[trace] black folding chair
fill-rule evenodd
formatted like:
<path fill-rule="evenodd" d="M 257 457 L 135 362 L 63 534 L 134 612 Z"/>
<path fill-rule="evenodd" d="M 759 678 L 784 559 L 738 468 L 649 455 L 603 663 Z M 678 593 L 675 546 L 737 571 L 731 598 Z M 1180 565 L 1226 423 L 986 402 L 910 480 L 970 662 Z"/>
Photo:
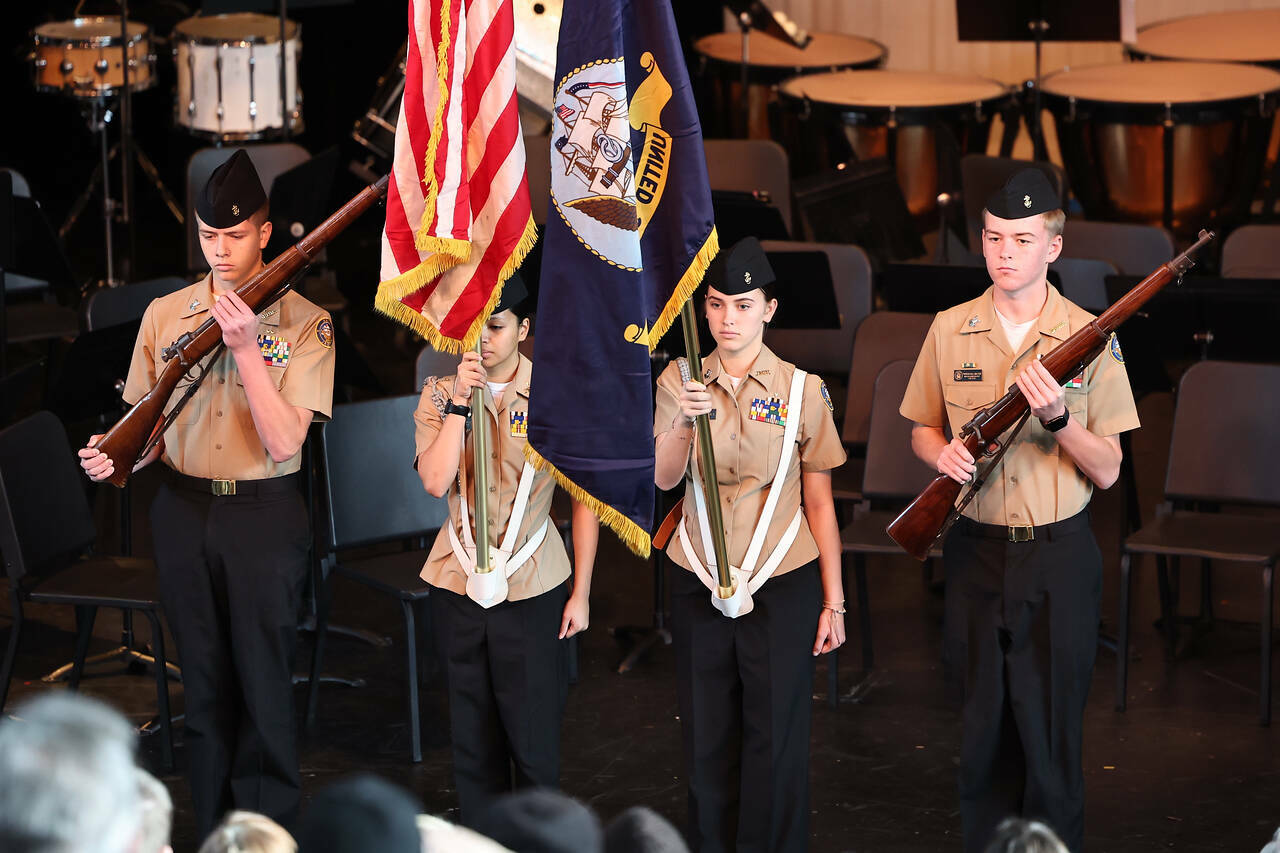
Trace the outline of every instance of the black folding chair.
<path fill-rule="evenodd" d="M 928 485 L 935 473 L 915 456 L 911 448 L 911 423 L 898 412 L 915 364 L 914 360 L 894 360 L 879 372 L 875 382 L 861 491 L 863 500 L 855 507 L 853 521 L 841 530 L 842 560 L 846 576 L 851 561 L 858 603 L 859 623 L 864 671 L 870 671 L 874 664 L 873 643 L 866 566 L 866 555 L 901 555 L 901 549 L 885 532 L 885 528 L 896 516 L 898 511 Z M 832 707 L 838 706 L 837 658 L 834 651 L 829 664 L 830 700 Z M 925 577 L 931 576 L 931 561 L 942 553 L 934 547 L 926 562 Z"/>
<path fill-rule="evenodd" d="M 154 565 L 151 561 L 126 557 L 86 555 L 97 537 L 83 479 L 62 423 L 51 412 L 40 411 L 0 432 L 0 544 L 8 576 L 13 623 L 0 677 L 0 709 L 4 705 L 24 623 L 24 602 L 75 607 L 77 632 L 70 687 L 77 689 L 99 606 L 144 613 L 150 623 L 155 660 L 155 680 L 163 762 L 167 769 L 174 765 L 165 651 Z"/>
<path fill-rule="evenodd" d="M 323 426 L 321 444 L 325 474 L 324 491 L 329 512 L 321 566 L 323 582 L 319 596 L 315 646 L 307 706 L 307 727 L 314 725 L 321 665 L 335 574 L 339 574 L 398 601 L 405 619 L 408 705 L 412 762 L 422 761 L 417 658 L 419 605 L 426 600 L 431 587 L 419 577 L 428 550 L 419 548 L 353 558 L 340 553 L 353 548 L 391 542 L 427 539 L 448 521 L 447 500 L 428 495 L 413 467 L 414 429 L 413 415 L 418 398 L 415 394 L 335 406 L 332 420 Z"/>
<path fill-rule="evenodd" d="M 1212 511 L 1224 505 L 1280 507 L 1280 463 L 1275 456 L 1273 434 L 1280 415 L 1280 365 L 1203 361 L 1188 368 L 1180 383 L 1165 485 L 1165 499 L 1154 521 L 1126 538 L 1121 559 L 1116 710 L 1126 709 L 1132 559 L 1135 554 L 1152 554 L 1156 560 L 1167 652 L 1171 658 L 1177 645 L 1177 594 L 1169 572 L 1177 579 L 1179 557 L 1200 557 L 1206 588 L 1213 560 L 1242 563 L 1260 568 L 1262 581 L 1260 724 L 1269 725 L 1271 705 L 1271 665 L 1274 569 L 1280 557 L 1280 525 L 1274 517 Z"/>

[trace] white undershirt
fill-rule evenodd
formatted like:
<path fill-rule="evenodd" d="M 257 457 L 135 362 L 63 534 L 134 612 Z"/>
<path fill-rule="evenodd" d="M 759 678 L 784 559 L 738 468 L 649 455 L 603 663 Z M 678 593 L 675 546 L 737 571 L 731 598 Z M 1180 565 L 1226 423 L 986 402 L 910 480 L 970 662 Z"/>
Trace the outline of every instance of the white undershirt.
<path fill-rule="evenodd" d="M 1023 323 L 1016 324 L 1011 321 L 996 308 L 996 313 L 1007 338 L 1015 355 L 1018 354 L 1028 331 L 1037 321 L 1039 317 L 1035 317 Z"/>
<path fill-rule="evenodd" d="M 496 405 L 502 400 L 502 396 L 511 381 L 498 383 L 496 382 L 486 382 L 491 395 L 494 400 Z"/>
<path fill-rule="evenodd" d="M 742 377 L 736 377 L 725 372 L 724 375 L 730 382 L 733 391 L 736 392 L 739 385 L 742 380 Z"/>

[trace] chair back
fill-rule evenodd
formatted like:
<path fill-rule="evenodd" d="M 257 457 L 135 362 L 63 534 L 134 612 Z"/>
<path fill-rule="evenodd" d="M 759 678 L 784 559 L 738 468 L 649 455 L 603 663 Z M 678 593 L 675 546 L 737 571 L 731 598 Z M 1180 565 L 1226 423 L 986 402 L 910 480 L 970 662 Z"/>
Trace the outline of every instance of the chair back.
<path fill-rule="evenodd" d="M 49 411 L 40 411 L 0 431 L 0 547 L 11 583 L 27 575 L 41 575 L 55 569 L 91 547 L 96 535 L 92 512 L 85 494 L 86 483 L 61 421 Z"/>
<path fill-rule="evenodd" d="M 186 175 L 186 209 L 187 261 L 188 269 L 192 271 L 208 269 L 200 247 L 194 212 L 197 195 L 202 191 L 213 171 L 230 157 L 235 148 L 209 148 L 198 149 L 188 160 Z M 310 159 L 310 153 L 300 145 L 293 143 L 257 143 L 244 146 L 269 197 L 272 184 L 277 176 Z"/>
<path fill-rule="evenodd" d="M 761 246 L 769 254 L 788 252 L 822 252 L 827 256 L 836 299 L 838 329 L 792 329 L 770 328 L 765 331 L 764 342 L 781 357 L 808 371 L 828 375 L 841 373 L 849 368 L 855 330 L 871 310 L 872 270 L 867 254 L 858 247 L 850 245 L 780 241 L 762 241 Z M 779 296 L 785 300 L 788 288 L 802 288 L 807 282 L 780 282 Z"/>
<path fill-rule="evenodd" d="M 149 305 L 154 299 L 186 287 L 190 283 L 182 277 L 171 276 L 143 281 L 112 288 L 102 288 L 93 292 L 86 301 L 82 310 L 83 331 L 94 331 L 140 319 Z"/>
<path fill-rule="evenodd" d="M 1223 246 L 1221 268 L 1223 277 L 1234 278 L 1280 278 L 1280 225 L 1246 225 L 1235 230 L 1227 238 Z"/>
<path fill-rule="evenodd" d="M 868 315 L 857 328 L 850 362 L 845 414 L 841 435 L 843 442 L 848 445 L 861 446 L 867 443 L 870 431 L 870 416 L 876 379 L 883 367 L 890 362 L 901 359 L 916 361 L 933 319 L 931 314 L 879 311 Z"/>
<path fill-rule="evenodd" d="M 443 377 L 454 376 L 461 358 L 460 354 L 450 353 L 437 350 L 429 344 L 425 344 L 417 357 L 415 364 L 415 392 L 420 392 L 428 378 L 432 376 Z"/>
<path fill-rule="evenodd" d="M 1061 293 L 1071 302 L 1095 314 L 1099 314 L 1109 306 L 1106 285 L 1106 276 L 1118 274 L 1116 267 L 1108 261 L 1078 258 L 1060 258 L 1048 267 L 1057 273 L 1061 282 Z"/>
<path fill-rule="evenodd" d="M 326 540 L 329 550 L 429 535 L 448 520 L 447 500 L 427 494 L 414 467 L 414 412 L 419 398 L 415 394 L 334 406 L 333 419 L 322 427 L 322 447 L 329 518 Z"/>
<path fill-rule="evenodd" d="M 899 410 L 916 361 L 901 359 L 886 364 L 876 377 L 870 415 L 870 423 L 862 488 L 863 495 L 869 499 L 908 500 L 919 494 L 930 482 L 936 474 L 915 455 L 911 446 L 912 422 L 901 415 Z"/>
<path fill-rule="evenodd" d="M 1109 261 L 1121 274 L 1144 277 L 1174 257 L 1174 243 L 1171 234 L 1163 227 L 1140 224 L 1085 221 L 1068 219 L 1065 226 L 1062 257 Z"/>
<path fill-rule="evenodd" d="M 982 213 L 988 198 L 1002 187 L 1012 175 L 1026 168 L 1037 168 L 1043 171 L 1060 198 L 1065 202 L 1066 194 L 1066 183 L 1065 174 L 1061 168 L 1049 162 L 1030 161 L 977 154 L 968 154 L 961 158 L 961 176 L 962 196 L 970 250 L 981 256 L 981 247 L 978 241 L 983 226 Z"/>
<path fill-rule="evenodd" d="M 1192 364 L 1180 381 L 1175 412 L 1165 488 L 1166 499 L 1280 506 L 1280 457 L 1275 452 L 1274 434 L 1280 419 L 1280 365 L 1203 361 Z"/>
<path fill-rule="evenodd" d="M 710 187 L 713 190 L 725 190 L 747 192 L 764 190 L 769 194 L 771 204 L 778 209 L 787 228 L 793 233 L 790 170 L 787 152 L 782 146 L 772 140 L 750 139 L 703 139 Z"/>
<path fill-rule="evenodd" d="M 12 194 L 16 197 L 27 198 L 31 197 L 31 192 L 29 183 L 23 174 L 14 169 L 6 167 L 0 167 L 0 173 L 10 175 L 12 182 Z"/>

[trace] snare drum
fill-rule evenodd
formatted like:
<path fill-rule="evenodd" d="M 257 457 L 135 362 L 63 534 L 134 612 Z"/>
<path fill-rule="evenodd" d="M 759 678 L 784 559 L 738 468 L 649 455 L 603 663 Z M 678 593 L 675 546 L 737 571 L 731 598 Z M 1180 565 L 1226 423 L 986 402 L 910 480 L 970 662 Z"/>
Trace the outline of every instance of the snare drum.
<path fill-rule="evenodd" d="M 882 64 L 887 54 L 885 47 L 876 41 L 851 35 L 816 32 L 804 50 L 756 30 L 748 34 L 748 113 L 745 133 L 742 113 L 741 75 L 742 37 L 740 32 L 717 33 L 697 40 L 693 47 L 700 57 L 696 78 L 702 103 L 703 130 L 708 138 L 746 137 L 770 139 L 768 112 L 777 84 L 795 76 L 846 69 L 876 68 Z"/>
<path fill-rule="evenodd" d="M 1011 105 L 1014 96 L 1005 84 L 979 76 L 906 71 L 862 70 L 808 75 L 788 80 L 779 87 L 778 138 L 789 151 L 794 174 L 799 176 L 834 167 L 853 158 L 888 157 L 894 164 L 908 207 L 921 223 L 935 210 L 942 181 L 939 176 L 953 175 L 958 184 L 960 155 L 986 151 L 993 116 Z"/>
<path fill-rule="evenodd" d="M 1245 216 L 1258 183 L 1280 91 L 1280 73 L 1260 66 L 1221 63 L 1156 61 L 1098 66 L 1054 73 L 1043 80 L 1043 103 L 1053 114 L 1063 160 L 1072 187 L 1088 217 L 1163 225 L 1181 236 L 1189 236 L 1212 224 L 1226 224 Z"/>
<path fill-rule="evenodd" d="M 63 92 L 80 97 L 96 97 L 116 94 L 124 83 L 121 19 L 117 16 L 100 16 L 45 23 L 34 30 L 34 49 L 31 55 L 36 89 L 46 92 Z M 140 91 L 155 84 L 155 56 L 153 52 L 149 26 L 131 20 L 127 24 L 128 42 L 129 91 Z"/>
<path fill-rule="evenodd" d="M 282 130 L 282 99 L 279 64 L 281 54 L 279 18 L 251 13 L 238 13 L 188 18 L 175 26 L 172 37 L 178 80 L 175 122 L 193 133 L 223 141 L 251 140 L 277 134 Z M 284 53 L 286 77 L 283 99 L 289 110 L 290 134 L 302 131 L 302 97 L 297 75 L 301 45 L 299 24 L 288 20 Z"/>

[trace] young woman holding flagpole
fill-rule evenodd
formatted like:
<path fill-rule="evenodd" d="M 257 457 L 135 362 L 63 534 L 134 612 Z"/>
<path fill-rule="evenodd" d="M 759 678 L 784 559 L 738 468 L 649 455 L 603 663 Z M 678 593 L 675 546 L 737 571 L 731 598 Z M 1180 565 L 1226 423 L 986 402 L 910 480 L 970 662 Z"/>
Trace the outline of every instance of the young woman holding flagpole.
<path fill-rule="evenodd" d="M 672 578 L 672 621 L 689 800 L 688 840 L 695 851 L 749 850 L 804 851 L 808 835 L 808 760 L 814 656 L 836 649 L 845 639 L 841 552 L 829 471 L 846 461 L 824 382 L 777 357 L 763 342 L 763 330 L 778 308 L 771 289 L 775 277 L 757 240 L 748 238 L 720 254 L 707 273 L 706 316 L 717 347 L 702 363 L 702 377 L 681 377 L 682 365 L 671 364 L 658 380 L 655 420 L 655 484 L 665 490 L 687 481 L 681 519 L 666 553 L 680 568 Z M 695 418 L 708 415 L 732 586 L 720 589 L 699 451 L 692 451 Z"/>

